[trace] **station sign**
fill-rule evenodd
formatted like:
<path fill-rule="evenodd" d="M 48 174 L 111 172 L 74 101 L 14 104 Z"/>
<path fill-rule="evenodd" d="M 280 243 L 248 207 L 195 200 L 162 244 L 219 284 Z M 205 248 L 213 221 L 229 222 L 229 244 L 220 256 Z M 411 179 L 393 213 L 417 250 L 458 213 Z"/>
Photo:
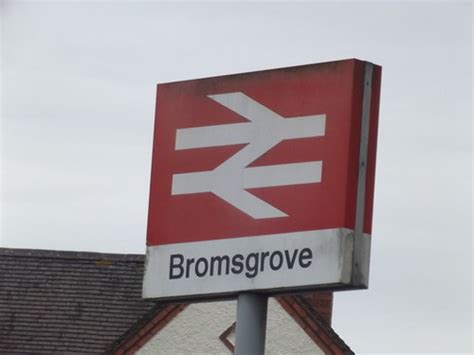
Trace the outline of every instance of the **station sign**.
<path fill-rule="evenodd" d="M 157 90 L 155 125 L 147 237 L 147 252 L 143 291 L 143 297 L 167 300 L 228 297 L 244 291 L 274 293 L 321 289 L 332 290 L 366 288 L 368 284 L 381 67 L 368 62 L 351 59 L 332 62 L 171 83 L 159 84 Z"/>

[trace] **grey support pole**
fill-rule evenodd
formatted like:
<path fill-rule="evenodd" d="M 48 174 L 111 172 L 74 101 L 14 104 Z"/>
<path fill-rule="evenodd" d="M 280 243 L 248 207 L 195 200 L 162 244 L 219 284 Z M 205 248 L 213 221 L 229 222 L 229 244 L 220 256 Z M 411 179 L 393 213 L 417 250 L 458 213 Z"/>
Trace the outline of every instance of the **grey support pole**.
<path fill-rule="evenodd" d="M 265 350 L 265 344 L 266 324 L 267 312 L 268 296 L 260 294 L 250 293 L 242 293 L 238 295 L 236 327 L 236 338 L 235 355 L 263 355 Z"/>

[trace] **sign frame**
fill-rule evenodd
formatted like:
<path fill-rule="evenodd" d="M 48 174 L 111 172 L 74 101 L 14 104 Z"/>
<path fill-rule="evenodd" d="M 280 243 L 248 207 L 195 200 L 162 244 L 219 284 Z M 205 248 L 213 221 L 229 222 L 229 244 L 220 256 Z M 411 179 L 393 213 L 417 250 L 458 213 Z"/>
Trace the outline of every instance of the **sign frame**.
<path fill-rule="evenodd" d="M 338 228 L 333 230 L 311 231 L 299 231 L 296 236 L 289 236 L 295 240 L 302 236 L 302 248 L 279 250 L 283 260 L 286 252 L 288 266 L 299 262 L 303 273 L 306 260 L 304 253 L 305 237 L 313 232 L 319 232 L 313 238 L 315 242 L 310 245 L 311 250 L 326 250 L 327 262 L 324 264 L 325 254 L 318 255 L 319 260 L 324 260 L 319 265 L 335 272 L 329 279 L 322 278 L 310 284 L 291 284 L 276 286 L 279 282 L 249 286 L 249 282 L 238 285 L 235 278 L 231 283 L 238 286 L 226 290 L 227 286 L 214 288 L 214 283 L 219 283 L 219 277 L 212 280 L 207 276 L 212 275 L 212 258 L 223 256 L 208 254 L 206 270 L 211 270 L 201 279 L 197 277 L 198 287 L 194 281 L 193 291 L 189 292 L 185 287 L 173 289 L 171 280 L 181 272 L 185 275 L 187 265 L 185 261 L 177 267 L 181 257 L 175 257 L 176 264 L 172 264 L 172 255 L 186 255 L 182 250 L 192 254 L 193 249 L 209 250 L 209 245 L 216 245 L 226 243 L 234 242 L 238 251 L 238 244 L 245 244 L 249 237 L 253 242 L 262 240 L 258 247 L 260 251 L 260 261 L 263 266 L 262 253 L 268 252 L 266 268 L 272 267 L 271 258 L 276 252 L 271 250 L 264 238 L 283 239 L 282 245 L 288 245 L 284 233 L 275 233 L 267 235 L 244 236 L 239 238 L 221 239 L 173 244 L 165 244 L 160 246 L 147 245 L 147 250 L 143 288 L 143 297 L 168 301 L 189 301 L 232 298 L 243 292 L 255 292 L 270 295 L 320 290 L 336 291 L 368 288 L 370 259 L 371 235 L 364 232 L 364 222 L 366 218 L 367 202 L 367 192 L 371 193 L 370 208 L 372 210 L 375 173 L 375 167 L 381 72 L 381 67 L 371 63 L 352 59 L 348 60 L 314 65 L 327 65 L 351 61 L 363 67 L 360 121 L 360 129 L 354 229 Z M 202 271 L 204 267 L 199 269 L 197 263 L 200 259 L 195 258 L 195 270 Z M 157 280 L 161 281 L 165 286 L 157 286 Z M 167 261 L 163 256 L 165 254 L 170 257 Z M 233 256 L 242 254 L 245 252 L 238 252 Z M 155 145 L 157 132 L 155 127 Z M 162 252 L 168 248 L 168 254 Z M 170 282 L 166 283 L 166 276 Z M 256 75 L 263 72 L 255 72 Z M 167 263 L 169 268 L 165 270 Z M 175 274 L 172 274 L 173 266 Z M 302 275 L 303 279 L 308 275 Z"/>

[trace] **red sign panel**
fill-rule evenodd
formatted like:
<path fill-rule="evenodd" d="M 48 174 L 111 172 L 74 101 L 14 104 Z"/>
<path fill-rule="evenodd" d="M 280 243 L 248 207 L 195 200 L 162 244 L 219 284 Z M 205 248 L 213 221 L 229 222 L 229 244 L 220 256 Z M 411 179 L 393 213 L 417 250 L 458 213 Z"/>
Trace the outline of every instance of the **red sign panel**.
<path fill-rule="evenodd" d="M 158 85 L 150 204 L 148 228 L 148 245 L 153 245 L 308 230 L 346 227 L 354 230 L 357 185 L 364 68 L 364 63 L 355 59 L 325 64 L 314 65 Z M 172 195 L 173 174 L 213 170 L 245 147 L 248 143 L 175 150 L 177 130 L 185 128 L 246 123 L 248 119 L 213 100 L 208 96 L 239 91 L 287 120 L 297 117 L 324 114 L 326 118 L 324 135 L 304 138 L 283 140 L 249 163 L 248 167 L 253 167 L 315 161 L 322 161 L 321 182 L 302 184 L 249 188 L 245 190 L 287 214 L 286 218 L 254 218 L 212 192 Z M 370 131 L 367 167 L 366 211 L 365 215 L 364 232 L 371 233 L 373 182 L 375 162 L 376 121 Z M 380 82 L 380 70 L 376 70 L 372 90 L 378 93 Z M 372 101 L 372 118 L 377 118 L 378 101 L 376 97 Z"/>

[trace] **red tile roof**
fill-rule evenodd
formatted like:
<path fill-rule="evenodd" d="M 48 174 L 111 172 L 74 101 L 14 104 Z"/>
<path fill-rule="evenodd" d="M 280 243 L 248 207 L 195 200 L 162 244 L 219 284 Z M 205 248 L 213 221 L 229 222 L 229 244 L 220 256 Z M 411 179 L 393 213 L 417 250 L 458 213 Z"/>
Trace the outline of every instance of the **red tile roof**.
<path fill-rule="evenodd" d="M 349 347 L 337 334 L 330 325 L 332 310 L 333 293 L 329 292 L 319 292 L 293 296 L 280 296 L 275 298 L 289 314 L 303 329 L 325 354 L 343 355 L 355 353 Z M 186 307 L 186 304 L 179 304 L 175 305 L 169 305 L 165 308 L 154 313 L 150 313 L 149 317 L 136 324 L 127 334 L 117 341 L 115 345 L 111 348 L 111 352 L 115 354 L 126 355 L 133 354 L 145 344 L 165 326 L 170 321 Z M 233 331 L 234 323 L 219 337 L 230 350 L 233 351 L 233 344 L 226 340 L 229 331 Z"/>
<path fill-rule="evenodd" d="M 0 248 L 0 354 L 26 353 L 45 354 L 66 353 L 99 354 L 103 353 L 132 354 L 142 346 L 180 312 L 184 309 L 186 305 L 164 305 L 141 299 L 141 295 L 144 261 L 144 255 L 135 255 Z M 330 326 L 332 310 L 332 292 L 319 292 L 296 296 L 281 296 L 276 298 L 283 307 L 326 354 L 354 354 Z"/>
<path fill-rule="evenodd" d="M 312 304 L 318 297 L 318 293 L 314 293 L 309 296 L 283 296 L 276 298 L 282 306 L 303 329 L 310 337 L 321 349 L 326 354 L 342 355 L 343 354 L 355 354 L 349 347 L 338 335 L 322 315 L 318 313 L 318 312 Z M 332 293 L 331 295 L 331 306 L 332 304 Z"/>
<path fill-rule="evenodd" d="M 25 353 L 46 354 L 65 353 L 100 354 L 125 333 L 139 320 L 148 313 L 159 311 L 163 306 L 141 299 L 141 289 L 143 273 L 143 255 L 127 255 L 0 248 L 0 354 Z"/>

